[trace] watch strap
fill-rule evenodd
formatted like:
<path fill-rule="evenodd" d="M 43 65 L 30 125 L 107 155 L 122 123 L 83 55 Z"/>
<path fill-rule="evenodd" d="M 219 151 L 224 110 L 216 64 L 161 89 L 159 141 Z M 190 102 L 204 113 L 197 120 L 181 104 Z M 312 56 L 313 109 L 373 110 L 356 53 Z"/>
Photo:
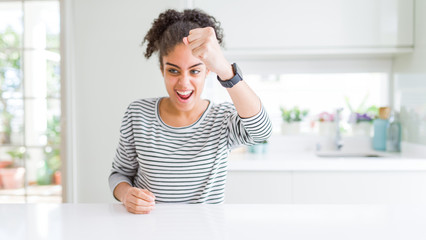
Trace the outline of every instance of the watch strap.
<path fill-rule="evenodd" d="M 241 71 L 238 67 L 236 63 L 234 63 L 233 62 L 232 67 L 234 74 L 234 76 L 230 79 L 225 81 L 219 78 L 221 77 L 217 76 L 218 81 L 220 82 L 223 87 L 227 88 L 231 88 L 239 82 L 243 80 Z"/>

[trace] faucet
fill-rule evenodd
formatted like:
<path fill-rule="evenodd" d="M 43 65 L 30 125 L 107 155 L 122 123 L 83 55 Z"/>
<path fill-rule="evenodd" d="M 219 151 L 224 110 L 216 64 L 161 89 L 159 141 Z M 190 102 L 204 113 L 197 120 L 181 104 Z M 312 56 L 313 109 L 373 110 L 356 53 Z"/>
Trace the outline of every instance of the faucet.
<path fill-rule="evenodd" d="M 341 136 L 340 127 L 340 123 L 341 113 L 343 110 L 343 108 L 339 108 L 335 110 L 337 111 L 336 112 L 334 117 L 334 121 L 336 128 L 336 133 L 334 141 L 336 150 L 341 150 L 341 149 L 343 146 L 343 141 Z"/>

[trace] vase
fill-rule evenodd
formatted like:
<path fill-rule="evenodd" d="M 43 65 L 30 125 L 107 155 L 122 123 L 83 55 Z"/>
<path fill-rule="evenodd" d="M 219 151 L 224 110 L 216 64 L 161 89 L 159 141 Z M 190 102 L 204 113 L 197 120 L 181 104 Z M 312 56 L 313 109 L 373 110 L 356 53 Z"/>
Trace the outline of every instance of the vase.
<path fill-rule="evenodd" d="M 293 122 L 287 123 L 289 122 L 283 122 L 281 125 L 281 131 L 283 135 L 296 135 L 300 133 L 300 122 Z"/>
<path fill-rule="evenodd" d="M 357 136 L 371 136 L 372 126 L 373 125 L 369 122 L 360 122 L 351 125 L 352 131 L 352 135 Z"/>
<path fill-rule="evenodd" d="M 61 172 L 59 171 L 57 171 L 53 174 L 54 184 L 59 185 L 61 185 Z"/>
<path fill-rule="evenodd" d="M 2 188 L 7 189 L 13 189 L 22 188 L 24 184 L 24 177 L 25 169 L 20 167 L 21 168 L 1 168 L 0 171 L 0 175 L 2 184 Z"/>
<path fill-rule="evenodd" d="M 326 121 L 328 122 L 317 122 L 318 124 L 318 134 L 321 136 L 333 136 L 335 135 L 337 130 L 336 129 L 336 124 L 334 122 L 330 122 Z"/>
<path fill-rule="evenodd" d="M 248 150 L 250 153 L 257 154 L 265 154 L 267 151 L 267 145 L 269 144 L 265 143 L 259 143 L 261 144 L 256 144 L 249 146 L 248 145 Z"/>

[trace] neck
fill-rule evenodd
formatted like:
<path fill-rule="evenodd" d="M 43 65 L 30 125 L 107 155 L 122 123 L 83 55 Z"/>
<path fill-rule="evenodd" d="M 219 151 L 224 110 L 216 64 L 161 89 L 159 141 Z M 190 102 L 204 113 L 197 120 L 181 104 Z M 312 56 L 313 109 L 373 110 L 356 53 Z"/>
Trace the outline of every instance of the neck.
<path fill-rule="evenodd" d="M 178 109 L 171 103 L 169 98 L 163 98 L 160 103 L 159 110 L 160 116 L 163 122 L 170 126 L 177 127 L 189 126 L 198 120 L 202 115 L 206 109 L 208 105 L 208 100 L 200 100 L 191 110 L 187 111 L 181 111 Z"/>

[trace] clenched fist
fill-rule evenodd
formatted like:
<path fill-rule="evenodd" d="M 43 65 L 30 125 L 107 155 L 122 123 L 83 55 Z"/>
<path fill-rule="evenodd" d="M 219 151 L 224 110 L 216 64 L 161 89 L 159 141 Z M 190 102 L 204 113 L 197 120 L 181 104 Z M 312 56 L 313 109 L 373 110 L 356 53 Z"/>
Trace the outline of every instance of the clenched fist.
<path fill-rule="evenodd" d="M 191 29 L 188 36 L 183 38 L 183 42 L 191 49 L 193 55 L 201 60 L 206 66 L 210 71 L 214 72 L 223 80 L 227 80 L 233 77 L 234 75 L 231 64 L 225 58 L 216 37 L 215 30 L 211 27 L 204 28 Z"/>
<path fill-rule="evenodd" d="M 120 200 L 124 205 L 127 211 L 131 213 L 140 214 L 148 214 L 154 209 L 155 205 L 155 195 L 146 189 L 142 189 L 134 187 L 132 187 L 127 183 L 123 182 L 118 185 L 115 191 L 115 194 Z"/>

